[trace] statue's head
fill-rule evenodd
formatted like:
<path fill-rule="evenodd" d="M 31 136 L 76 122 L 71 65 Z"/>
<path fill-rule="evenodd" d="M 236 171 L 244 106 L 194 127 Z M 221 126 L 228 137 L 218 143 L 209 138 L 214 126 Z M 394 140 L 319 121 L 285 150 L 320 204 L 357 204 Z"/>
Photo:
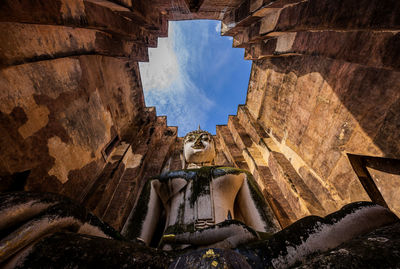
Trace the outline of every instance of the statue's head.
<path fill-rule="evenodd" d="M 183 141 L 184 145 L 183 146 L 183 151 L 186 164 L 198 164 L 196 165 L 210 164 L 213 160 L 215 156 L 215 144 L 212 135 L 206 131 L 201 130 L 199 126 L 198 130 L 187 133 Z"/>

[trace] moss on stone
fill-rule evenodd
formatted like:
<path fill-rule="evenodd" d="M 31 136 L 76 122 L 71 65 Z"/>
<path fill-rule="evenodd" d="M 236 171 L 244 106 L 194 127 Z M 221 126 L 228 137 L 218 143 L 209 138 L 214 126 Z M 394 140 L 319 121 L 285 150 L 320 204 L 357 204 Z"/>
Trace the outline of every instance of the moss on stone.
<path fill-rule="evenodd" d="M 183 222 L 184 214 L 185 205 L 183 202 L 181 205 L 180 203 L 178 210 L 178 214 L 177 218 L 178 222 Z"/>
<path fill-rule="evenodd" d="M 189 200 L 192 207 L 196 201 L 198 197 L 209 192 L 209 188 L 212 178 L 213 174 L 213 170 L 219 166 L 204 166 L 204 167 L 193 169 L 189 169 L 173 171 L 168 172 L 160 175 L 156 177 L 159 181 L 163 183 L 174 178 L 182 178 L 188 181 L 192 181 L 192 194 Z"/>
<path fill-rule="evenodd" d="M 205 166 L 200 168 L 171 171 L 156 177 L 162 183 L 174 178 L 184 178 L 185 180 L 192 181 L 192 193 L 190 199 L 189 198 L 191 206 L 193 206 L 198 197 L 209 191 L 210 181 L 214 178 L 230 174 L 238 175 L 241 174 L 246 174 L 247 178 L 247 182 L 251 196 L 259 212 L 266 224 L 265 230 L 270 230 L 271 226 L 277 228 L 272 219 L 274 215 L 268 214 L 268 206 L 263 195 L 258 186 L 251 173 L 245 170 L 237 168 L 220 166 Z"/>
<path fill-rule="evenodd" d="M 189 200 L 191 205 L 193 206 L 199 196 L 210 193 L 210 185 L 212 178 L 212 171 L 213 167 L 211 166 L 206 166 L 198 169 L 197 170 L 195 179 L 193 180 L 192 187 L 192 191 L 191 196 Z"/>
<path fill-rule="evenodd" d="M 151 180 L 148 180 L 145 184 L 140 195 L 136 206 L 133 211 L 132 216 L 128 225 L 127 231 L 125 235 L 128 239 L 132 240 L 139 236 L 142 228 L 143 223 L 148 211 L 148 206 L 150 198 L 151 186 Z"/>
<path fill-rule="evenodd" d="M 164 233 L 165 234 L 179 234 L 187 232 L 195 232 L 194 223 L 189 223 L 191 224 L 178 224 L 170 226 L 168 226 Z"/>
<path fill-rule="evenodd" d="M 214 177 L 218 177 L 223 176 L 227 174 L 233 174 L 237 175 L 243 173 L 248 173 L 247 171 L 242 169 L 231 167 L 215 166 L 213 171 L 213 175 Z"/>
<path fill-rule="evenodd" d="M 184 169 L 186 170 L 181 170 L 171 171 L 161 174 L 157 176 L 153 177 L 153 179 L 157 179 L 161 182 L 163 183 L 166 182 L 171 179 L 176 178 L 182 178 L 186 180 L 193 180 L 196 176 L 197 170 L 199 169 Z"/>
<path fill-rule="evenodd" d="M 262 218 L 265 222 L 265 227 L 264 227 L 266 231 L 270 231 L 272 227 L 273 228 L 277 229 L 276 225 L 271 218 L 275 218 L 272 214 L 268 214 L 269 208 L 262 193 L 259 188 L 253 176 L 249 172 L 245 171 L 245 172 L 247 176 L 247 182 L 253 201 L 254 201 L 259 213 L 262 217 Z"/>

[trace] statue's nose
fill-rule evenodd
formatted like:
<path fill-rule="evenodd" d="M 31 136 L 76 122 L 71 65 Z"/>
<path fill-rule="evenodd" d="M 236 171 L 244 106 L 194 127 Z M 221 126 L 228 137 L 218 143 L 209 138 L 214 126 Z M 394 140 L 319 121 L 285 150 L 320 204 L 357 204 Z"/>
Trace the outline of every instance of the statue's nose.
<path fill-rule="evenodd" d="M 201 140 L 201 138 L 197 138 L 195 141 L 194 145 L 192 146 L 197 147 L 203 147 L 204 146 Z"/>

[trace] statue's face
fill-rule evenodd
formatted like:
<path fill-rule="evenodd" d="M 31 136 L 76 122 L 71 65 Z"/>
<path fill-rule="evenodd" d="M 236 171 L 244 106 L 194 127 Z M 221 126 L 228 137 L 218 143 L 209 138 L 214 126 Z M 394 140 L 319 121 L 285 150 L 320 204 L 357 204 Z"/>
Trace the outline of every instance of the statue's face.
<path fill-rule="evenodd" d="M 185 138 L 184 143 L 184 156 L 187 163 L 206 163 L 210 162 L 214 159 L 215 155 L 215 148 L 213 139 L 211 135 L 206 132 L 201 132 L 195 133 L 193 132 L 188 134 Z"/>

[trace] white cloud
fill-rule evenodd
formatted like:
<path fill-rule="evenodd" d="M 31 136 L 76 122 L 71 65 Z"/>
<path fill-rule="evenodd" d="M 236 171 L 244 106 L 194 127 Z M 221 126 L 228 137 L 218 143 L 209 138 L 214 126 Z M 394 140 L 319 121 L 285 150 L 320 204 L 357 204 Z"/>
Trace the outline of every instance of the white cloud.
<path fill-rule="evenodd" d="M 218 22 L 216 22 L 215 30 L 219 35 L 221 32 L 221 23 L 219 20 Z"/>
<path fill-rule="evenodd" d="M 176 56 L 173 52 L 173 48 L 171 42 L 168 38 L 160 38 L 158 41 L 158 48 L 149 48 L 149 56 L 150 62 L 146 63 L 139 63 L 143 86 L 145 91 L 161 90 L 166 89 L 171 86 L 172 83 L 178 79 L 180 75 L 179 64 Z"/>
<path fill-rule="evenodd" d="M 159 39 L 158 48 L 149 50 L 149 63 L 139 63 L 146 104 L 148 106 L 156 106 L 158 115 L 168 115 L 168 125 L 179 125 L 179 136 L 196 128 L 198 124 L 204 124 L 207 119 L 207 115 L 210 111 L 214 104 L 206 95 L 204 91 L 193 82 L 188 72 L 188 68 L 193 68 L 191 61 L 189 49 L 196 41 L 192 40 L 185 41 L 180 28 L 176 24 L 170 23 L 169 28 L 169 38 L 165 38 Z M 202 44 L 198 44 L 202 48 Z"/>

